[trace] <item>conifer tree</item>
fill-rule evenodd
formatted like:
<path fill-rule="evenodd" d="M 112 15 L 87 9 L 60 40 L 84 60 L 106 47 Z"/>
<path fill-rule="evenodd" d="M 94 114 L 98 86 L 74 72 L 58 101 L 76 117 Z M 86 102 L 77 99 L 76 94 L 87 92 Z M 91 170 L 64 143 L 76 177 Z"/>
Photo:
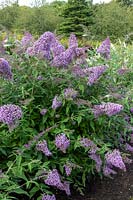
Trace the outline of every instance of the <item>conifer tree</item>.
<path fill-rule="evenodd" d="M 59 33 L 64 34 L 67 36 L 71 35 L 70 34 L 70 33 L 74 33 L 78 36 L 82 36 L 83 34 L 83 25 L 87 27 L 88 27 L 93 24 L 92 15 L 92 3 L 85 0 L 68 0 L 68 4 L 67 2 L 62 12 L 61 16 L 64 17 L 64 21 L 60 24 L 58 31 Z"/>

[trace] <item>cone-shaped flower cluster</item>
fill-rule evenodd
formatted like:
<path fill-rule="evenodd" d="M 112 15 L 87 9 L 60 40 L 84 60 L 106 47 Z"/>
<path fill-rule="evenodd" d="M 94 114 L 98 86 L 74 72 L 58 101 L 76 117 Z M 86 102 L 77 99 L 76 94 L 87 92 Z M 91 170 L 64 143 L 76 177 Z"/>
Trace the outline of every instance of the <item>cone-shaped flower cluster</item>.
<path fill-rule="evenodd" d="M 44 140 L 40 142 L 36 145 L 36 148 L 37 150 L 42 152 L 47 156 L 51 156 L 52 154 L 49 150 L 47 146 L 47 144 L 46 140 Z"/>
<path fill-rule="evenodd" d="M 69 194 L 70 196 L 70 188 L 68 187 L 70 187 L 69 183 L 65 182 L 62 183 L 61 181 L 61 177 L 56 169 L 52 169 L 54 170 L 50 171 L 46 179 L 44 180 L 45 184 L 56 187 L 57 188 L 61 190 L 64 190 L 68 196 Z"/>
<path fill-rule="evenodd" d="M 26 47 L 24 48 L 31 46 L 33 44 L 33 40 L 34 40 L 32 35 L 28 32 L 27 31 L 24 35 L 24 36 L 21 41 L 21 43 L 22 47 Z"/>
<path fill-rule="evenodd" d="M 99 117 L 101 115 L 105 114 L 109 116 L 115 115 L 118 114 L 122 109 L 123 111 L 123 106 L 119 104 L 113 103 L 107 102 L 109 103 L 105 103 L 100 105 L 95 105 L 93 108 L 93 112 L 95 116 L 95 117 Z"/>
<path fill-rule="evenodd" d="M 110 153 L 111 152 L 106 153 L 105 157 L 107 165 L 116 167 L 121 169 L 125 171 L 126 171 L 126 167 L 124 163 L 119 150 L 116 149 L 114 150 Z"/>
<path fill-rule="evenodd" d="M 76 98 L 78 93 L 77 94 L 77 90 L 76 92 L 73 88 L 66 88 L 64 92 L 64 97 L 67 99 L 71 98 L 74 99 Z"/>
<path fill-rule="evenodd" d="M 52 109 L 55 110 L 60 107 L 61 107 L 62 103 L 61 99 L 60 101 L 58 97 L 59 96 L 55 96 L 52 103 Z"/>
<path fill-rule="evenodd" d="M 5 79 L 11 80 L 13 76 L 11 70 L 10 66 L 8 62 L 8 60 L 7 62 L 4 58 L 0 58 L 0 76 L 4 78 Z"/>
<path fill-rule="evenodd" d="M 55 139 L 55 143 L 56 147 L 60 149 L 63 153 L 66 153 L 66 149 L 68 148 L 70 144 L 70 140 L 68 139 L 64 133 L 57 135 Z"/>
<path fill-rule="evenodd" d="M 17 126 L 16 122 L 17 124 L 18 120 L 22 117 L 22 111 L 20 107 L 12 104 L 6 104 L 8 105 L 1 106 L 0 109 L 0 122 L 1 122 L 8 125 L 8 126 L 10 130 L 15 128 Z"/>
<path fill-rule="evenodd" d="M 102 43 L 97 50 L 97 53 L 101 53 L 99 54 L 104 57 L 106 59 L 110 59 L 110 40 L 108 36 Z"/>

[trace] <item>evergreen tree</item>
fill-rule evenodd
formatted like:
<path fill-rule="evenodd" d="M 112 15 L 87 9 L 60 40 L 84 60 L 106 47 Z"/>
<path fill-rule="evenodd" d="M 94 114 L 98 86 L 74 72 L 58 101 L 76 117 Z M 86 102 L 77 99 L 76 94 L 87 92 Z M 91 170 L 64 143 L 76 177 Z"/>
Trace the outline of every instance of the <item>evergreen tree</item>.
<path fill-rule="evenodd" d="M 59 33 L 64 34 L 69 37 L 70 33 L 74 33 L 78 36 L 82 36 L 83 34 L 83 25 L 87 27 L 88 27 L 93 24 L 92 15 L 92 10 L 91 5 L 92 5 L 91 1 L 89 2 L 85 0 L 68 0 L 68 4 L 67 2 L 62 12 L 61 16 L 64 17 L 64 21 L 60 24 L 58 31 Z"/>

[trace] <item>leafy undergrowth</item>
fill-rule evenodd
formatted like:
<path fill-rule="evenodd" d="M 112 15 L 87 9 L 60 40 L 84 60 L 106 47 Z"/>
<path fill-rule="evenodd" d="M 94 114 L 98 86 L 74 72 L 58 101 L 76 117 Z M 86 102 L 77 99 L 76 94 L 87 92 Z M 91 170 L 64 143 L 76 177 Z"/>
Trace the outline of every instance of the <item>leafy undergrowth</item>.
<path fill-rule="evenodd" d="M 132 143 L 133 120 L 132 116 L 133 100 L 133 79 L 132 60 L 130 48 L 122 44 L 118 46 L 111 45 L 111 58 L 106 60 L 93 50 L 87 50 L 85 64 L 80 65 L 79 71 L 85 75 L 80 75 L 75 72 L 75 66 L 79 67 L 75 60 L 70 63 L 68 67 L 55 67 L 51 66 L 48 60 L 40 58 L 36 56 L 28 56 L 24 53 L 19 54 L 13 53 L 10 61 L 12 66 L 13 80 L 0 80 L 0 92 L 1 96 L 0 101 L 0 113 L 4 112 L 2 106 L 11 104 L 19 106 L 22 110 L 23 114 L 17 125 L 11 126 L 6 120 L 13 113 L 4 114 L 0 114 L 0 139 L 0 166 L 1 170 L 0 177 L 1 184 L 0 189 L 1 190 L 0 199 L 4 200 L 13 199 L 36 199 L 38 200 L 47 198 L 55 200 L 55 196 L 48 197 L 46 194 L 50 195 L 55 194 L 57 189 L 64 191 L 68 195 L 70 195 L 69 185 L 81 193 L 82 195 L 89 176 L 109 176 L 116 173 L 115 167 L 126 170 L 125 163 L 132 161 L 127 157 L 130 155 L 129 150 L 132 151 L 131 143 Z M 99 69 L 104 71 L 98 77 Z M 6 109 L 10 112 L 8 107 L 3 107 Z M 3 120 L 3 115 L 7 118 Z"/>

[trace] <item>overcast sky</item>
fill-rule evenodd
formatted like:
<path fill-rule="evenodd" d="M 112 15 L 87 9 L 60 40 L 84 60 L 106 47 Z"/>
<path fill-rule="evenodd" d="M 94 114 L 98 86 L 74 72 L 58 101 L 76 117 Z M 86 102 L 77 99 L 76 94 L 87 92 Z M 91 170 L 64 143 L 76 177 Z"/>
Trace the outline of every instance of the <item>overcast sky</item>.
<path fill-rule="evenodd" d="M 22 5 L 30 6 L 32 3 L 33 2 L 35 1 L 29 0 L 19 0 L 19 4 Z M 95 3 L 105 2 L 107 3 L 111 0 L 93 0 L 94 4 Z M 46 0 L 46 2 L 50 3 L 51 2 L 54 0 Z M 0 4 L 3 2 L 7 1 L 5 0 L 0 0 Z"/>
<path fill-rule="evenodd" d="M 19 4 L 22 5 L 30 5 L 32 2 L 32 0 L 19 0 Z M 105 2 L 109 2 L 111 0 L 93 0 L 94 3 Z M 52 2 L 54 0 L 46 0 L 46 2 Z M 2 0 L 0 0 L 0 1 L 1 1 Z"/>

